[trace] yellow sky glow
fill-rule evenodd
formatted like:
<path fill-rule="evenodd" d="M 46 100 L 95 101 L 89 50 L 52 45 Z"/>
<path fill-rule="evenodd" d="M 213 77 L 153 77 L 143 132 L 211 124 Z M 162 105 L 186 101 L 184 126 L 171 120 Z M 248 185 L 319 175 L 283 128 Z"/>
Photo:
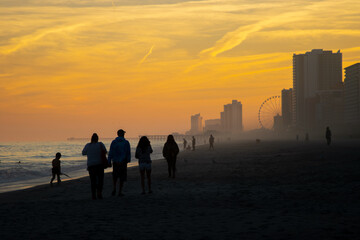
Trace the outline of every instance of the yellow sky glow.
<path fill-rule="evenodd" d="M 324 0 L 320 1 L 298 0 L 293 1 L 243 0 L 210 0 L 206 1 L 166 0 L 96 0 L 90 1 L 30 0 L 23 3 L 19 0 L 3 0 L 0 7 L 0 141 L 29 140 L 62 140 L 68 137 L 86 137 L 97 131 L 100 137 L 112 137 L 120 127 L 126 129 L 129 136 L 136 136 L 140 134 L 167 134 L 173 132 L 184 132 L 190 128 L 190 115 L 200 112 L 204 119 L 218 118 L 224 104 L 236 99 L 243 102 L 244 129 L 258 128 L 257 112 L 262 101 L 271 96 L 280 95 L 281 89 L 292 87 L 292 54 L 319 48 L 336 51 L 340 49 L 343 53 L 343 68 L 360 61 L 360 2 L 356 0 Z"/>

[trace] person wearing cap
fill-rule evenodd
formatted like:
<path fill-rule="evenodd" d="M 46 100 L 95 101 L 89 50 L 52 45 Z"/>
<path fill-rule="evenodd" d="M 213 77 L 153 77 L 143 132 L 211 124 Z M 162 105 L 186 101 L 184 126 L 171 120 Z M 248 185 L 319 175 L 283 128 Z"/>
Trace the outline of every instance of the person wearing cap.
<path fill-rule="evenodd" d="M 130 144 L 124 137 L 126 132 L 122 129 L 117 131 L 118 137 L 113 140 L 110 146 L 108 157 L 109 166 L 113 165 L 113 188 L 112 195 L 115 196 L 116 192 L 116 187 L 118 177 L 120 181 L 119 192 L 119 196 L 123 196 L 122 190 L 124 183 L 127 179 L 127 163 L 131 162 Z"/>

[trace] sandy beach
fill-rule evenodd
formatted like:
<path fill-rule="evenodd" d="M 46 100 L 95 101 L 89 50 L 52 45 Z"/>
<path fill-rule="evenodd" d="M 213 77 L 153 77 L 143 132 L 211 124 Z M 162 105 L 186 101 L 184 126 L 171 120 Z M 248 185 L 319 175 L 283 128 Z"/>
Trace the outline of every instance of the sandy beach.
<path fill-rule="evenodd" d="M 348 140 L 339 142 L 335 141 L 330 148 L 322 141 L 301 142 L 291 141 L 241 141 L 216 144 L 215 151 L 209 151 L 207 146 L 201 146 L 195 151 L 185 151 L 180 153 L 177 163 L 177 176 L 174 180 L 167 177 L 167 168 L 165 159 L 153 162 L 153 194 L 141 195 L 140 178 L 137 168 L 129 168 L 124 197 L 111 197 L 112 183 L 110 174 L 105 175 L 104 200 L 91 200 L 89 177 L 64 182 L 59 186 L 42 185 L 28 189 L 0 194 L 1 239 L 189 239 L 359 239 L 360 235 L 360 155 L 360 140 Z"/>

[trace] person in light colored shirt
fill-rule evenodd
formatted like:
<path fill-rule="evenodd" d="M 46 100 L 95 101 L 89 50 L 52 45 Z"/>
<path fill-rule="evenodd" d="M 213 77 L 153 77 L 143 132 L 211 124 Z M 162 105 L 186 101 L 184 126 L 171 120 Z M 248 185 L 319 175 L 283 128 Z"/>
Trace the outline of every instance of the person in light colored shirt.
<path fill-rule="evenodd" d="M 87 169 L 89 173 L 91 184 L 92 199 L 102 199 L 102 193 L 104 178 L 104 169 L 103 158 L 106 158 L 107 151 L 105 146 L 102 142 L 98 142 L 99 137 L 95 132 L 91 138 L 91 142 L 85 145 L 84 150 L 83 148 L 82 155 L 87 155 Z"/>

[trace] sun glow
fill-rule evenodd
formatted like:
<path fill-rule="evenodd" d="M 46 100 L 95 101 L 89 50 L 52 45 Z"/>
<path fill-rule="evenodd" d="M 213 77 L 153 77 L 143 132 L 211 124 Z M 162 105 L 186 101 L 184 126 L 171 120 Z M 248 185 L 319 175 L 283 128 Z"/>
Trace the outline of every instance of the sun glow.
<path fill-rule="evenodd" d="M 129 135 L 181 132 L 188 130 L 190 115 L 200 112 L 204 119 L 218 118 L 224 104 L 236 99 L 242 102 L 245 130 L 259 127 L 255 121 L 258 108 L 266 97 L 280 94 L 281 89 L 292 87 L 292 54 L 319 48 L 343 51 L 343 68 L 360 61 L 360 2 L 355 0 L 293 1 L 289 2 L 277 1 L 224 0 L 192 1 L 181 0 L 143 1 L 107 1 L 103 0 L 85 1 L 27 1 L 13 0 L 0 3 L 0 141 L 48 139 L 62 139 L 73 136 L 77 137 L 88 136 L 93 132 L 98 132 L 100 136 L 114 136 L 117 128 L 125 128 Z"/>

